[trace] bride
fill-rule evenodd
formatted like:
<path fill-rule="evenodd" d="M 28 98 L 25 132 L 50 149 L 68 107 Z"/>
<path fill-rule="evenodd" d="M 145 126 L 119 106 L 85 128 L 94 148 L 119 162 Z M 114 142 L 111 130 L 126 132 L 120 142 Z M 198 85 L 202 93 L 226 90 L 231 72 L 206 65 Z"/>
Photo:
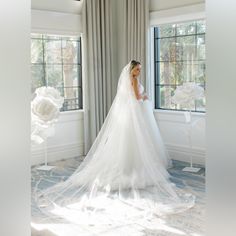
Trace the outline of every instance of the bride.
<path fill-rule="evenodd" d="M 132 60 L 123 69 L 120 75 L 118 84 L 117 93 L 103 125 L 92 146 L 84 160 L 76 170 L 67 180 L 45 190 L 37 194 L 37 200 L 40 208 L 45 212 L 45 210 L 49 211 L 55 215 L 67 215 L 77 214 L 78 223 L 107 224 L 111 224 L 138 220 L 150 217 L 154 215 L 159 216 L 180 212 L 191 208 L 194 204 L 195 200 L 195 196 L 180 189 L 176 185 L 170 181 L 170 176 L 167 170 L 172 164 L 164 145 L 155 119 L 153 113 L 151 103 L 148 98 L 144 93 L 144 89 L 138 79 L 141 69 L 141 65 L 139 62 Z"/>

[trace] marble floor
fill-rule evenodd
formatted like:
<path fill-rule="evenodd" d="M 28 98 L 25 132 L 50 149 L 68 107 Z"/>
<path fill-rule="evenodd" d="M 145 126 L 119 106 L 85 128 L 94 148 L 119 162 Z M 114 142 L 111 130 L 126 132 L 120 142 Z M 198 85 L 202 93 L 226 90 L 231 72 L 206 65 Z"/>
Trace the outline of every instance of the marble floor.
<path fill-rule="evenodd" d="M 57 183 L 57 182 L 66 180 L 74 171 L 78 167 L 81 162 L 83 157 L 78 157 L 60 161 L 49 164 L 55 166 L 55 168 L 49 171 L 38 170 L 36 165 L 32 167 L 32 191 L 31 216 L 32 214 L 31 228 L 32 236 L 89 236 L 93 235 L 112 236 L 119 236 L 124 234 L 130 236 L 201 236 L 205 235 L 205 202 L 206 198 L 205 193 L 205 170 L 202 166 L 194 165 L 202 169 L 197 173 L 182 172 L 183 167 L 188 166 L 188 163 L 173 160 L 173 167 L 168 170 L 173 178 L 173 182 L 180 188 L 192 193 L 196 196 L 196 203 L 194 207 L 184 212 L 167 216 L 168 217 L 153 217 L 149 222 L 136 222 L 132 224 L 121 225 L 116 227 L 110 226 L 97 228 L 92 226 L 77 225 L 67 221 L 53 224 L 51 223 L 42 223 L 43 216 L 39 210 L 34 200 L 34 194 L 36 189 L 45 189 Z"/>

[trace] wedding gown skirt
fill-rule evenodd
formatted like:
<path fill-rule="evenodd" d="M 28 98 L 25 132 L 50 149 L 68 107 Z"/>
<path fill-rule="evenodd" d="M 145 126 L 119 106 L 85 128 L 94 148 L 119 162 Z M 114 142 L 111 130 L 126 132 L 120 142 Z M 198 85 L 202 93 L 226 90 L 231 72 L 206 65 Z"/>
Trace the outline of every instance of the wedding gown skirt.
<path fill-rule="evenodd" d="M 37 201 L 42 209 L 46 209 L 55 215 L 66 215 L 70 218 L 74 213 L 79 222 L 90 222 L 101 224 L 112 224 L 120 222 L 135 221 L 154 214 L 161 215 L 176 213 L 186 210 L 194 205 L 195 196 L 185 192 L 177 187 L 170 180 L 170 176 L 167 170 L 172 164 L 162 140 L 159 128 L 153 114 L 152 106 L 150 100 L 137 100 L 133 95 L 133 99 L 124 101 L 125 97 L 120 96 L 115 98 L 113 105 L 92 147 L 82 163 L 72 176 L 66 181 L 50 188 L 43 193 L 39 193 Z M 108 119 L 115 114 L 115 119 Z M 140 85 L 141 93 L 143 90 L 142 84 Z"/>

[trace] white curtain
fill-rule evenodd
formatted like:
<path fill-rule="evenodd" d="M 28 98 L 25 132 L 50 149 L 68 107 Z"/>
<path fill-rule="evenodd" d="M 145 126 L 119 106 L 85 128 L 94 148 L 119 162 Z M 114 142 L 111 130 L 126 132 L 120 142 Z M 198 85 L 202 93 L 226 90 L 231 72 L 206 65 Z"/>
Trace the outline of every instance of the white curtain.
<path fill-rule="evenodd" d="M 140 61 L 142 65 L 142 70 L 140 79 L 146 90 L 147 85 L 147 81 L 148 73 L 147 69 L 148 59 L 147 51 L 148 47 L 148 37 L 149 15 L 149 0 L 124 0 L 124 44 L 125 48 L 124 53 L 124 64 L 132 59 Z"/>
<path fill-rule="evenodd" d="M 111 0 L 84 0 L 83 5 L 83 58 L 83 63 L 84 99 L 84 126 L 85 148 L 85 154 L 88 152 L 102 125 L 112 103 L 114 92 L 112 89 L 113 84 L 112 80 L 113 76 L 112 71 L 112 52 L 111 27 L 112 23 L 111 12 Z"/>
<path fill-rule="evenodd" d="M 147 88 L 148 79 L 147 67 L 148 59 L 147 55 L 148 42 L 149 0 L 84 0 L 83 5 L 83 55 L 84 109 L 84 128 L 85 154 L 88 152 L 100 129 L 109 110 L 116 92 L 118 78 L 122 68 L 132 59 L 140 61 L 142 65 L 141 81 L 145 89 Z"/>

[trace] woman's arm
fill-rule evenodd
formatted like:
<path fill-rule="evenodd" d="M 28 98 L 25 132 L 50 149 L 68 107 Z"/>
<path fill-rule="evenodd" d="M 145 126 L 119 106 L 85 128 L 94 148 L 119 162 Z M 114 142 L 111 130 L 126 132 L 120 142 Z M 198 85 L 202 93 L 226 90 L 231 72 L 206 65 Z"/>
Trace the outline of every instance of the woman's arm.
<path fill-rule="evenodd" d="M 138 80 L 135 78 L 132 79 L 132 83 L 134 90 L 135 95 L 137 99 L 137 100 L 144 99 L 142 100 L 147 100 L 148 98 L 149 97 L 145 94 L 143 95 L 139 93 L 138 84 Z"/>
<path fill-rule="evenodd" d="M 132 83 L 135 95 L 137 100 L 139 100 L 143 98 L 141 94 L 139 92 L 138 86 L 138 82 L 137 78 L 132 78 Z"/>
<path fill-rule="evenodd" d="M 143 96 L 143 100 L 148 100 L 148 97 L 145 93 Z"/>

